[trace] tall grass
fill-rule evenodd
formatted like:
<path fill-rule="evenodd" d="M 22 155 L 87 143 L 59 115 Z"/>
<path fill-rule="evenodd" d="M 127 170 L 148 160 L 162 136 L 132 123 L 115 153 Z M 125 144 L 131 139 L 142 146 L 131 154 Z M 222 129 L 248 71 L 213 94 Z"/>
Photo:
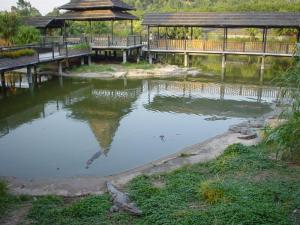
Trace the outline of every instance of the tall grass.
<path fill-rule="evenodd" d="M 300 162 L 300 44 L 299 44 L 295 55 L 293 64 L 291 68 L 285 73 L 280 76 L 277 80 L 277 84 L 278 84 L 286 90 L 282 92 L 282 97 L 290 97 L 290 103 L 285 105 L 285 108 L 281 116 L 281 118 L 286 120 L 286 122 L 278 127 L 272 130 L 268 133 L 266 141 L 274 146 L 276 150 L 277 156 L 281 155 L 283 159 L 292 160 L 296 162 Z"/>

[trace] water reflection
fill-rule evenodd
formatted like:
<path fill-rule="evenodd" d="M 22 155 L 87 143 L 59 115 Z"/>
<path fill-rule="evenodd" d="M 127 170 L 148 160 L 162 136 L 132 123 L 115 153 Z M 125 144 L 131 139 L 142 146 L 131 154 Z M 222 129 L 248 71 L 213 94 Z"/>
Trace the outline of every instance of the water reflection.
<path fill-rule="evenodd" d="M 29 90 L 21 88 L 14 93 L 9 93 L 7 97 L 0 99 L 1 108 L 0 113 L 0 176 L 11 176 L 35 178 L 108 175 L 135 167 L 175 152 L 188 145 L 193 144 L 226 131 L 230 125 L 238 122 L 245 118 L 257 117 L 271 110 L 270 103 L 276 100 L 280 90 L 272 87 L 208 82 L 203 82 L 198 78 L 188 78 L 188 80 L 100 80 L 68 79 L 54 79 L 44 83 L 34 90 L 34 96 Z M 213 115 L 230 117 L 228 120 L 216 121 L 205 120 Z"/>

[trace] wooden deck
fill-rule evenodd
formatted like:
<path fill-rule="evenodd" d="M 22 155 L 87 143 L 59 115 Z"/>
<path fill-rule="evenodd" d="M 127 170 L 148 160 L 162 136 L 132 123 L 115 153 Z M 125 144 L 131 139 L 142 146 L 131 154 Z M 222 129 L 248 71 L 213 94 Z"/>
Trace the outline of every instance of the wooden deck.
<path fill-rule="evenodd" d="M 91 54 L 91 51 L 89 47 L 80 46 L 84 42 L 75 42 L 67 41 L 63 43 L 44 43 L 36 45 L 29 45 L 18 47 L 4 48 L 0 50 L 0 54 L 6 52 L 11 52 L 24 49 L 31 49 L 35 51 L 35 54 L 31 56 L 24 56 L 16 58 L 9 58 L 0 56 L 0 71 L 3 72 L 17 69 L 29 66 L 37 65 L 38 64 L 59 61 L 70 58 L 87 56 Z"/>
<path fill-rule="evenodd" d="M 279 56 L 290 57 L 294 55 L 296 47 L 296 43 L 279 42 L 267 42 L 265 46 L 263 42 L 239 41 L 227 41 L 227 42 L 216 40 L 189 40 L 167 39 L 161 39 L 157 40 L 150 40 L 148 46 L 147 51 L 152 52 L 189 53 L 226 54 L 250 55 L 269 56 Z"/>

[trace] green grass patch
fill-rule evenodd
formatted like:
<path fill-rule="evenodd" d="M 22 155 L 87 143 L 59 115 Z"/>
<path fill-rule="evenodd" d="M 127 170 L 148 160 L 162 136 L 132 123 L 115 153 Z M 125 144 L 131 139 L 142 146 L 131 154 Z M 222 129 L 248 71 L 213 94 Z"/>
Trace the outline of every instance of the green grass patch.
<path fill-rule="evenodd" d="M 52 196 L 40 198 L 34 203 L 29 216 L 34 224 L 75 224 L 107 224 L 166 225 L 173 225 L 240 224 L 244 225 L 261 224 L 300 224 L 293 212 L 300 204 L 300 167 L 290 167 L 283 162 L 270 159 L 268 150 L 262 145 L 249 147 L 238 144 L 229 147 L 224 154 L 211 162 L 184 167 L 173 172 L 157 175 L 137 177 L 130 182 L 126 190 L 144 213 L 142 217 L 134 217 L 125 213 L 110 213 L 111 202 L 108 195 L 86 197 L 69 204 L 64 204 L 62 198 Z M 163 182 L 162 186 L 156 185 Z"/>
<path fill-rule="evenodd" d="M 83 65 L 76 67 L 72 68 L 70 72 L 77 73 L 86 73 L 103 72 L 114 72 L 114 71 L 110 65 L 90 64 L 92 65 Z"/>
<path fill-rule="evenodd" d="M 7 185 L 4 181 L 0 181 L 0 219 L 1 219 L 6 216 L 8 212 L 16 208 L 22 203 L 30 200 L 31 198 L 27 196 L 22 195 L 18 196 L 11 195 L 8 191 Z"/>
<path fill-rule="evenodd" d="M 36 52 L 34 50 L 30 49 L 19 49 L 21 50 L 8 51 L 4 51 L 0 53 L 0 57 L 9 58 L 13 59 L 25 56 L 33 56 Z"/>

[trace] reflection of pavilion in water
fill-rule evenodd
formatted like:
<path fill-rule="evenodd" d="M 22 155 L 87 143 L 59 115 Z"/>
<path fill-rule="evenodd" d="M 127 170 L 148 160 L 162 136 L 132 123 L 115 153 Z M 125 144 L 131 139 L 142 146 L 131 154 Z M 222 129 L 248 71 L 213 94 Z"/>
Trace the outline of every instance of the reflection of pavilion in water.
<path fill-rule="evenodd" d="M 102 81 L 94 84 L 94 86 L 85 97 L 83 100 L 71 105 L 70 107 L 72 111 L 72 117 L 78 119 L 88 121 L 89 125 L 95 136 L 100 146 L 100 150 L 93 155 L 87 162 L 86 169 L 98 158 L 102 155 L 107 155 L 109 151 L 116 132 L 120 124 L 121 119 L 131 111 L 132 103 L 135 102 L 142 91 L 140 82 L 130 82 L 125 88 L 123 82 L 124 81 Z"/>
<path fill-rule="evenodd" d="M 141 92 L 141 82 L 132 81 L 124 85 L 124 81 L 94 81 L 91 83 L 80 82 L 76 83 L 71 80 L 64 80 L 63 84 L 63 88 L 57 88 L 57 82 L 53 81 L 47 82 L 43 88 L 36 90 L 36 94 L 25 90 L 20 90 L 21 94 L 5 98 L 1 100 L 1 104 L 6 110 L 0 112 L 0 137 L 7 135 L 11 131 L 22 125 L 40 118 L 44 118 L 64 108 L 72 110 L 71 118 L 87 121 L 97 140 L 101 149 L 90 158 L 87 162 L 88 167 L 92 162 L 103 154 L 106 155 L 110 149 L 111 144 L 120 122 L 122 118 L 131 111 L 132 104 L 138 97 Z"/>
<path fill-rule="evenodd" d="M 259 86 L 239 85 L 219 83 L 221 84 L 200 82 L 180 81 L 150 81 L 148 85 L 149 90 L 156 93 L 155 97 L 151 100 L 150 96 L 146 108 L 156 111 L 194 114 L 201 115 L 217 115 L 244 118 L 256 117 L 268 112 L 271 111 L 270 104 L 267 104 L 275 101 L 280 96 L 281 92 L 279 88 Z"/>

